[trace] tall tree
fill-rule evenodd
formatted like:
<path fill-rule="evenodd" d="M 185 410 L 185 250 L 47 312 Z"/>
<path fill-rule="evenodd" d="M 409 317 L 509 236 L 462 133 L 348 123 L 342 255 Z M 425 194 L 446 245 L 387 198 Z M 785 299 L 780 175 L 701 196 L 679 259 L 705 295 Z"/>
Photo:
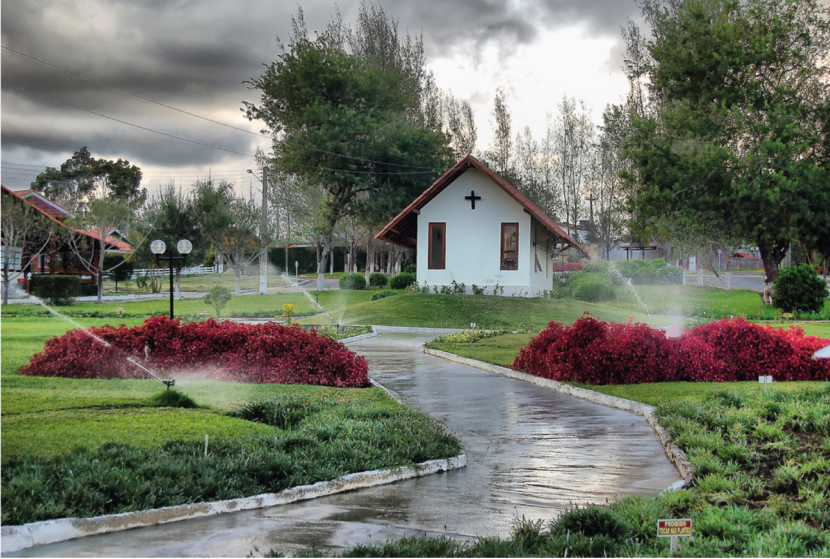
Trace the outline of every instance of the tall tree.
<path fill-rule="evenodd" d="M 300 13 L 293 21 L 293 34 L 276 61 L 267 64 L 263 75 L 250 81 L 251 88 L 261 91 L 261 106 L 245 102 L 247 118 L 263 121 L 275 138 L 274 151 L 281 169 L 318 183 L 326 191 L 316 227 L 323 240 L 321 262 L 318 268 L 318 289 L 323 290 L 326 264 L 332 248 L 334 229 L 340 220 L 351 215 L 391 213 L 392 208 L 399 209 L 418 191 L 435 179 L 446 166 L 449 152 L 444 134 L 424 126 L 424 122 L 413 122 L 412 114 L 421 114 L 420 98 L 412 93 L 410 74 L 386 66 L 380 56 L 362 57 L 343 51 L 342 29 L 335 25 L 311 39 Z"/>
<path fill-rule="evenodd" d="M 575 228 L 583 214 L 588 186 L 590 180 L 594 154 L 594 126 L 589 112 L 583 102 L 564 96 L 559 105 L 559 113 L 554 124 L 554 153 L 556 169 L 556 181 L 562 194 L 562 199 L 565 221 Z"/>
<path fill-rule="evenodd" d="M 146 189 L 139 188 L 143 173 L 138 167 L 120 158 L 116 161 L 93 158 L 85 145 L 75 152 L 72 157 L 62 164 L 60 169 L 49 167 L 37 176 L 31 184 L 31 188 L 37 190 L 56 202 L 63 205 L 75 213 L 82 213 L 89 201 L 98 198 L 112 198 L 137 206 L 141 204 L 146 197 Z"/>
<path fill-rule="evenodd" d="M 491 164 L 494 171 L 502 177 L 511 182 L 517 182 L 513 176 L 512 161 L 513 152 L 512 137 L 512 118 L 507 103 L 504 88 L 498 88 L 495 95 L 493 109 L 491 116 L 494 127 L 494 135 L 492 148 L 486 155 L 486 160 Z"/>
<path fill-rule="evenodd" d="M 742 236 L 753 240 L 760 250 L 766 272 L 764 300 L 769 303 L 778 267 L 792 241 L 809 235 L 808 225 L 822 218 L 816 214 L 830 211 L 830 67 L 825 63 L 830 46 L 830 11 L 816 1 L 758 0 L 647 0 L 642 7 L 653 38 L 646 42 L 650 57 L 646 73 L 655 113 L 636 120 L 629 146 L 635 172 L 628 176 L 637 188 L 635 203 L 640 212 L 656 214 L 687 208 L 718 221 L 734 223 Z"/>
<path fill-rule="evenodd" d="M 12 274 L 16 272 L 22 272 L 28 269 L 49 246 L 57 225 L 23 200 L 13 199 L 14 195 L 4 192 L 1 206 L 0 229 L 2 229 L 2 246 L 3 250 L 2 261 L 3 305 L 8 304 L 9 289 Z"/>
<path fill-rule="evenodd" d="M 115 199 L 94 199 L 87 204 L 88 208 L 84 213 L 66 222 L 67 228 L 62 230 L 70 248 L 84 268 L 96 276 L 98 304 L 102 302 L 104 275 L 126 262 L 127 258 L 138 249 L 146 238 L 146 236 L 126 252 L 124 259 L 109 268 L 105 267 L 105 256 L 108 249 L 113 250 L 112 246 L 119 236 L 126 238 L 130 233 L 136 221 L 136 213 L 128 203 Z M 112 242 L 107 241 L 111 238 Z"/>

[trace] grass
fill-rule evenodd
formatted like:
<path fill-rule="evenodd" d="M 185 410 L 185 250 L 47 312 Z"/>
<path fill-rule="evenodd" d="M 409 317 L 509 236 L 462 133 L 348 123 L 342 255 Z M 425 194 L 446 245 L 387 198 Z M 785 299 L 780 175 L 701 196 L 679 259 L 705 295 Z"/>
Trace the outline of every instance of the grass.
<path fill-rule="evenodd" d="M 187 503 L 247 496 L 329 479 L 353 472 L 410 464 L 459 454 L 461 443 L 428 416 L 396 402 L 379 388 L 353 389 L 287 385 L 230 383 L 204 380 L 183 382 L 167 393 L 158 380 L 90 380 L 18 376 L 17 369 L 51 337 L 74 327 L 60 318 L 4 317 L 0 326 L 2 333 L 2 525 L 17 524 L 52 518 L 99 515 Z M 306 403 L 292 424 L 274 425 L 265 418 L 246 417 L 243 412 L 254 404 L 297 410 L 297 401 Z M 99 326 L 112 321 L 104 319 L 77 319 L 82 326 Z M 204 458 L 204 436 L 209 435 L 210 453 Z M 137 318 L 114 321 L 134 325 L 142 322 Z M 195 402 L 196 408 L 177 407 Z"/>
<path fill-rule="evenodd" d="M 235 291 L 235 276 L 233 271 L 227 271 L 221 274 L 188 275 L 181 278 L 181 291 L 207 292 L 216 285 Z M 122 293 L 149 293 L 149 289 L 138 290 L 134 281 L 118 283 L 118 293 L 115 292 L 115 282 L 111 280 L 104 280 L 104 293 L 108 295 L 114 295 Z M 240 285 L 242 290 L 259 289 L 259 274 L 240 277 Z M 284 278 L 280 275 L 269 271 L 268 280 L 269 287 L 280 287 L 292 284 L 293 280 Z M 165 276 L 162 285 L 162 290 L 166 292 L 169 288 L 169 276 Z"/>
<path fill-rule="evenodd" d="M 375 301 L 357 302 L 356 298 L 349 299 L 347 304 L 334 310 L 333 317 L 346 323 L 397 326 L 452 328 L 470 328 L 471 322 L 484 329 L 523 329 L 540 331 L 550 321 L 572 322 L 579 318 L 587 311 L 607 321 L 626 321 L 630 317 L 639 322 L 648 322 L 648 317 L 643 313 L 630 311 L 603 304 L 587 303 L 570 299 L 535 299 L 465 295 L 416 294 L 391 297 Z M 320 323 L 327 321 L 326 315 L 318 315 L 306 318 L 305 322 Z M 655 322 L 667 324 L 672 320 L 655 316 Z"/>
<path fill-rule="evenodd" d="M 272 318 L 283 314 L 283 304 L 295 304 L 297 316 L 306 316 L 320 313 L 320 308 L 315 303 L 316 295 L 311 291 L 311 299 L 301 292 L 263 295 L 245 295 L 231 298 L 229 305 L 222 312 L 222 317 L 251 317 Z M 169 313 L 169 299 L 162 298 L 153 300 L 106 302 L 100 304 L 93 302 L 81 302 L 66 306 L 55 307 L 61 313 L 75 317 L 144 317 Z M 369 301 L 374 291 L 346 291 L 332 290 L 319 293 L 319 303 L 327 312 L 336 312 L 348 305 Z M 198 316 L 200 311 L 208 311 L 212 317 L 216 316 L 215 310 L 207 305 L 200 299 L 184 299 L 173 304 L 176 316 Z M 11 304 L 3 307 L 3 317 L 28 316 L 51 316 L 50 312 L 38 305 L 24 304 Z M 331 323 L 325 315 L 322 315 L 322 323 Z M 117 313 L 116 308 L 124 308 L 123 315 Z"/>
<path fill-rule="evenodd" d="M 729 390 L 709 390 L 696 399 L 669 398 L 655 410 L 658 417 L 674 441 L 688 454 L 697 478 L 691 487 L 646 498 L 632 496 L 604 506 L 573 507 L 550 521 L 521 519 L 508 539 L 490 536 L 480 537 L 471 544 L 443 538 L 410 537 L 377 544 L 363 544 L 346 551 L 345 557 L 428 557 L 437 556 L 470 557 L 560 556 L 573 557 L 630 556 L 668 556 L 668 540 L 656 537 L 656 521 L 661 518 L 691 518 L 694 538 L 681 538 L 677 557 L 718 557 L 731 556 L 830 557 L 830 437 L 830 383 L 801 383 L 800 389 L 777 385 L 767 393 L 748 386 L 731 386 Z"/>
<path fill-rule="evenodd" d="M 695 317 L 705 319 L 716 319 L 734 317 L 742 317 L 749 320 L 766 321 L 781 320 L 783 312 L 778 309 L 764 305 L 757 291 L 742 289 L 725 290 L 712 287 L 706 287 L 671 285 L 645 285 L 636 287 L 637 292 L 653 314 Z M 616 300 L 607 304 L 621 309 L 642 310 L 642 305 L 628 286 L 615 286 Z M 830 300 L 828 300 L 822 312 L 817 315 L 798 315 L 805 319 L 814 320 L 830 320 Z"/>

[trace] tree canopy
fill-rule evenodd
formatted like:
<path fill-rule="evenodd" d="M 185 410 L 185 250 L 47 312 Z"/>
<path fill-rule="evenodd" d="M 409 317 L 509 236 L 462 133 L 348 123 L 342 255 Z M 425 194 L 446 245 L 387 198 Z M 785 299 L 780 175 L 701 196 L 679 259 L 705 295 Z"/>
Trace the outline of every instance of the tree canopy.
<path fill-rule="evenodd" d="M 76 212 L 85 208 L 90 199 L 97 197 L 106 197 L 120 200 L 135 205 L 140 205 L 146 197 L 146 189 L 140 189 L 142 173 L 138 167 L 120 158 L 116 161 L 93 158 L 88 147 L 84 146 L 75 152 L 59 169 L 48 167 L 31 183 L 31 188 L 37 190 L 53 200 Z"/>
<path fill-rule="evenodd" d="M 298 175 L 323 187 L 325 195 L 318 217 L 317 230 L 325 239 L 318 282 L 322 280 L 335 226 L 346 216 L 360 216 L 369 221 L 380 222 L 391 217 L 446 170 L 451 153 L 447 138 L 421 109 L 425 91 L 417 49 L 387 33 L 363 34 L 363 42 L 343 31 L 336 21 L 314 39 L 310 39 L 301 12 L 294 22 L 294 34 L 275 62 L 268 63 L 263 75 L 250 81 L 251 88 L 261 91 L 261 104 L 246 103 L 247 118 L 262 120 L 274 137 L 274 151 L 280 170 Z M 368 48 L 381 42 L 386 48 Z M 388 23 L 383 13 L 375 15 Z M 386 31 L 395 27 L 387 24 Z"/>
<path fill-rule="evenodd" d="M 827 221 L 819 215 L 830 211 L 830 126 L 830 74 L 825 60 L 830 46 L 830 25 L 827 8 L 812 0 L 793 2 L 785 0 L 647 0 L 642 9 L 651 29 L 644 69 L 653 110 L 635 120 L 627 149 L 634 167 L 627 177 L 637 189 L 633 204 L 641 217 L 685 210 L 709 221 L 734 224 L 740 235 L 756 243 L 763 258 L 769 287 L 791 241 L 811 235 L 810 223 Z"/>

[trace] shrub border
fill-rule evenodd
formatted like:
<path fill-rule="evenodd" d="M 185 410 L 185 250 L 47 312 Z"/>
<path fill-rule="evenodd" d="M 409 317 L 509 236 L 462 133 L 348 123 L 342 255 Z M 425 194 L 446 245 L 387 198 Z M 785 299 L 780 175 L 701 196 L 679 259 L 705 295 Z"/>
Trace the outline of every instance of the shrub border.
<path fill-rule="evenodd" d="M 287 489 L 278 493 L 270 493 L 236 499 L 188 504 L 141 511 L 85 518 L 68 518 L 35 522 L 16 526 L 2 526 L 0 553 L 4 554 L 21 550 L 38 545 L 44 545 L 84 537 L 228 513 L 276 506 L 330 495 L 347 491 L 387 484 L 465 467 L 467 463 L 466 455 L 462 453 L 455 457 L 428 461 L 412 466 L 407 466 L 349 474 L 332 480 Z"/>
<path fill-rule="evenodd" d="M 691 486 L 694 480 L 694 472 L 691 464 L 682 450 L 673 443 L 666 432 L 654 416 L 652 406 L 615 396 L 600 393 L 592 390 L 576 387 L 557 381 L 536 376 L 443 351 L 429 348 L 422 346 L 423 353 L 480 369 L 488 372 L 523 381 L 558 392 L 610 407 L 635 413 L 644 417 L 649 425 L 659 438 L 668 458 L 675 466 L 683 479 L 670 485 L 666 490 L 676 490 Z"/>

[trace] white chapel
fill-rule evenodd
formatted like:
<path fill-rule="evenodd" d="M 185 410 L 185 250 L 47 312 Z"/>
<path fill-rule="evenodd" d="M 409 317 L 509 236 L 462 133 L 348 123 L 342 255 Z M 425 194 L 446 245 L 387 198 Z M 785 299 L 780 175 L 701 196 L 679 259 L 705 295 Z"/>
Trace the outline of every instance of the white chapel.
<path fill-rule="evenodd" d="M 498 285 L 506 296 L 538 297 L 552 287 L 553 272 L 552 249 L 570 247 L 585 251 L 551 219 L 514 187 L 472 156 L 467 156 L 440 178 L 387 225 L 375 238 L 415 250 L 417 254 L 417 279 L 420 285 L 439 286 L 464 283 L 469 294 L 472 284 L 488 288 L 488 294 Z"/>

